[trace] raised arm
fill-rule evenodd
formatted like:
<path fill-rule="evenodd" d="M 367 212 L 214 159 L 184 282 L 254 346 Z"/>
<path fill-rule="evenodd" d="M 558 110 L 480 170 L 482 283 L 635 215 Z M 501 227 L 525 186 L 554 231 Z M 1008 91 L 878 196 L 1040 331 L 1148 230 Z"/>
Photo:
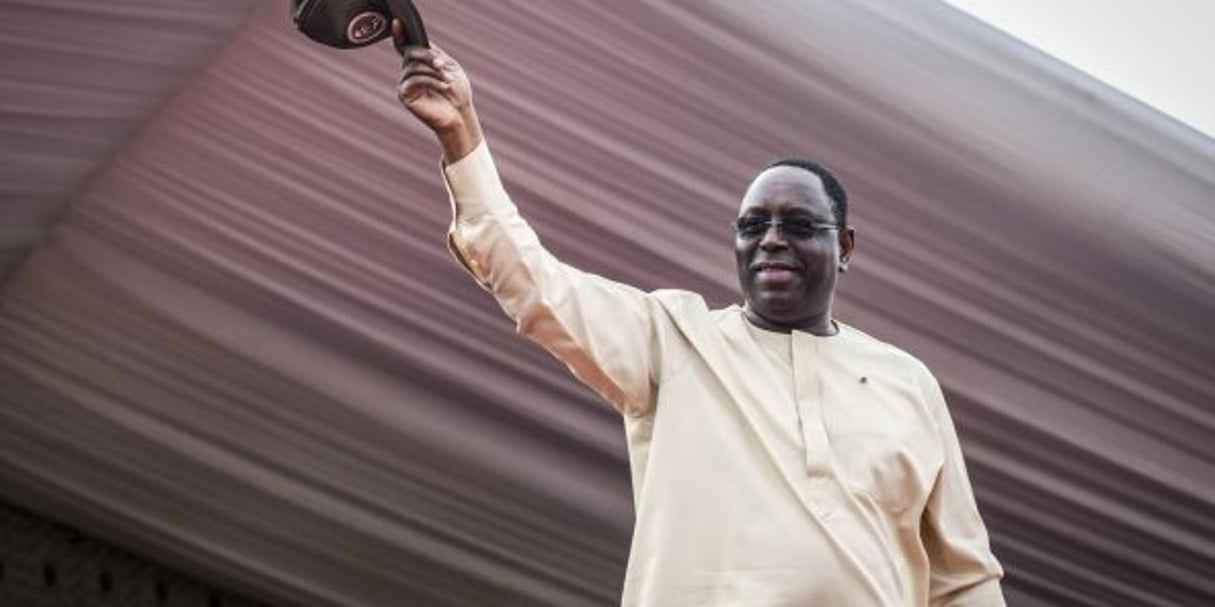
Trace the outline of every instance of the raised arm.
<path fill-rule="evenodd" d="M 470 83 L 461 66 L 440 49 L 408 48 L 397 92 L 403 106 L 435 132 L 444 152 L 444 173 L 453 206 L 453 221 L 449 234 L 449 248 L 466 269 L 493 294 L 520 332 L 543 346 L 566 364 L 578 378 L 624 414 L 639 415 L 651 411 L 662 358 L 655 324 L 664 315 L 656 297 L 632 287 L 565 265 L 548 252 L 519 213 L 501 183 L 473 107 Z"/>

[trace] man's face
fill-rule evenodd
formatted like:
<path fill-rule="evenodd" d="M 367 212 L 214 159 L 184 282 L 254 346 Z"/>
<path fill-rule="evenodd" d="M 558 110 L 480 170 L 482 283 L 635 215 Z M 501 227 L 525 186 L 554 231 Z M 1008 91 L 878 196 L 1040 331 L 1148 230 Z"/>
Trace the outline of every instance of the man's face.
<path fill-rule="evenodd" d="M 852 251 L 854 236 L 852 229 L 831 228 L 835 223 L 830 201 L 817 174 L 801 168 L 780 166 L 763 171 L 750 185 L 741 204 L 739 221 L 743 228 L 735 237 L 735 249 L 738 272 L 748 318 L 762 328 L 780 331 L 799 329 L 815 332 L 830 331 L 831 301 L 841 263 L 846 262 Z M 779 229 L 765 222 L 779 220 Z"/>

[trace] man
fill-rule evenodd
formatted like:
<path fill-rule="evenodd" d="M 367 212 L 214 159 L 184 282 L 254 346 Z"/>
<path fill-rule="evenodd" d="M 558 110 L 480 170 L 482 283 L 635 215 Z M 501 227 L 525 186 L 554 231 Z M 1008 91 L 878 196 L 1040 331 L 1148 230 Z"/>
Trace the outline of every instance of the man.
<path fill-rule="evenodd" d="M 468 271 L 491 291 L 522 333 L 544 346 L 625 416 L 637 517 L 622 604 L 652 606 L 713 605 L 830 606 L 911 605 L 1003 605 L 999 567 L 976 508 L 952 423 L 936 380 L 918 360 L 831 318 L 833 290 L 855 247 L 855 232 L 847 223 L 847 201 L 842 187 L 826 169 L 805 161 L 783 161 L 761 172 L 745 193 L 736 226 L 735 250 L 744 305 L 711 311 L 697 294 L 668 290 L 648 293 L 565 265 L 545 250 L 506 194 L 482 136 L 467 77 L 457 63 L 439 49 L 409 48 L 397 90 L 402 104 L 435 132 L 444 152 L 444 172 L 454 211 L 449 247 Z"/>

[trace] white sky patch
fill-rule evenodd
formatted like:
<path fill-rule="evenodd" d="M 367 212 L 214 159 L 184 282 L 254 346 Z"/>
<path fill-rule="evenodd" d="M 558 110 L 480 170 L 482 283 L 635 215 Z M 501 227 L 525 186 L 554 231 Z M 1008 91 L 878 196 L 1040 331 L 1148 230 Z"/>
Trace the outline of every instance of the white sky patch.
<path fill-rule="evenodd" d="M 944 0 L 950 4 L 1082 70 L 1193 127 L 1215 138 L 1215 0 Z"/>

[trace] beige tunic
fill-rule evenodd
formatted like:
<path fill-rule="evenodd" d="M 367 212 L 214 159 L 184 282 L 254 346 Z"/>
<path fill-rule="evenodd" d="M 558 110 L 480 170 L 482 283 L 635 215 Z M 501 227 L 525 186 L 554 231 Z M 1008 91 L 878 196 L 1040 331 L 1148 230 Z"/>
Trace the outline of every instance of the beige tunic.
<path fill-rule="evenodd" d="M 773 333 L 751 326 L 738 306 L 711 311 L 700 296 L 683 290 L 646 292 L 564 265 L 543 248 L 504 190 L 484 143 L 474 153 L 444 169 L 455 215 L 448 242 L 459 260 L 493 294 L 524 335 L 540 343 L 625 416 L 637 517 L 622 604 L 662 607 L 691 605 L 758 606 L 1004 605 L 998 581 L 1002 575 L 975 504 L 956 435 L 937 382 L 917 359 L 842 323 L 836 336 Z"/>

